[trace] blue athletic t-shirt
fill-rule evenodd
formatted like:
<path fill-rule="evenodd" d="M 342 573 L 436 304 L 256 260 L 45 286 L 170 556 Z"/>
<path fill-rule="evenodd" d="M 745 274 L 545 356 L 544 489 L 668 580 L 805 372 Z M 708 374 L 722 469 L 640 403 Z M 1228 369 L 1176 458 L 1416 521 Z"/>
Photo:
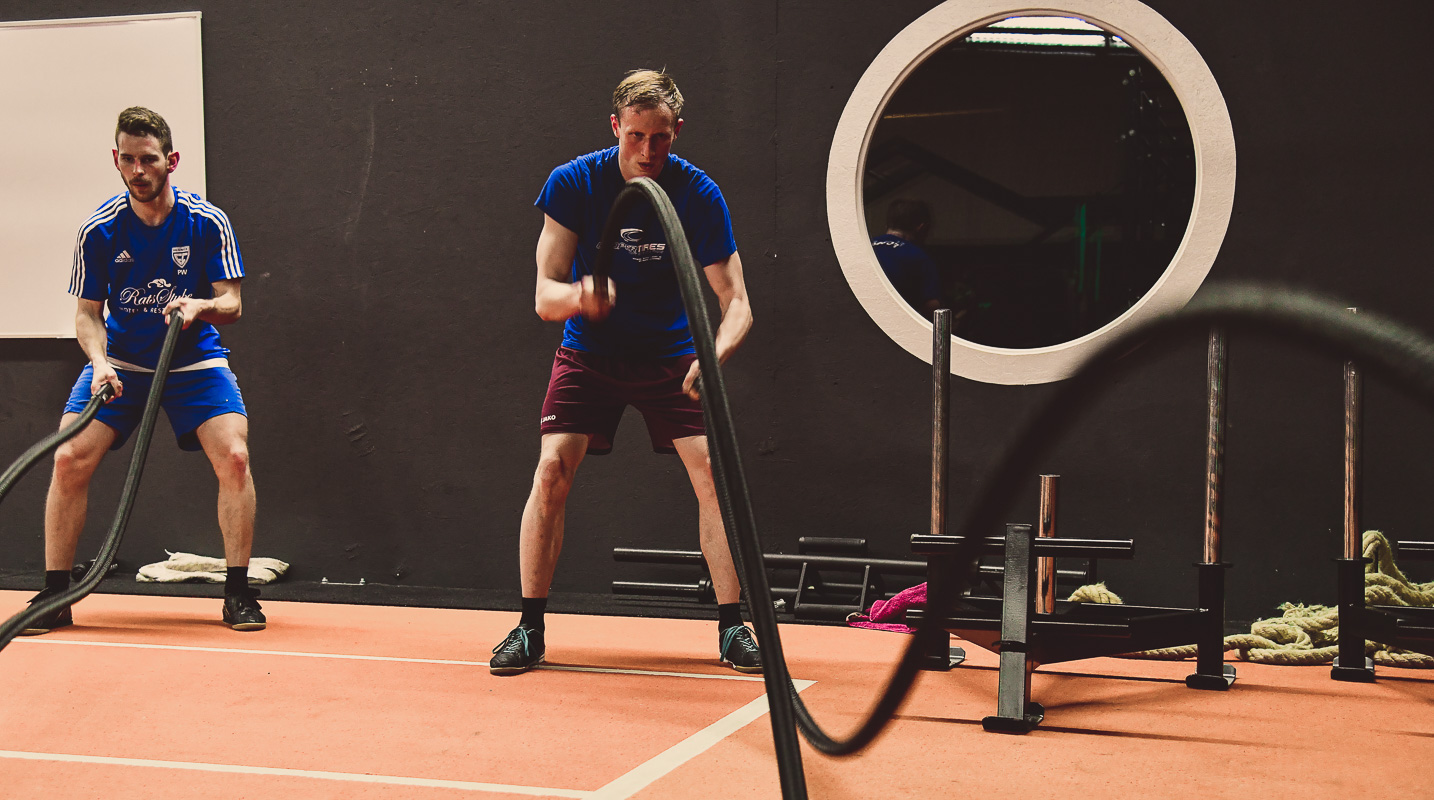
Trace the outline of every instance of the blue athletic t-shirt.
<path fill-rule="evenodd" d="M 565 325 L 563 346 L 596 354 L 633 358 L 663 358 L 695 353 L 671 257 L 657 216 L 649 204 L 640 201 L 621 226 L 610 274 L 617 287 L 617 300 L 610 315 L 599 323 L 574 315 Z M 553 170 L 535 204 L 558 223 L 578 234 L 578 245 L 571 272 L 572 281 L 591 274 L 602 230 L 615 199 L 625 186 L 618 162 L 618 148 L 614 146 L 575 159 Z M 737 251 L 728 210 L 718 186 L 704 172 L 682 158 L 670 154 L 656 181 L 671 199 L 699 267 L 722 261 Z"/>
<path fill-rule="evenodd" d="M 897 236 L 884 235 L 872 240 L 872 247 L 883 270 L 895 289 L 911 307 L 924 312 L 923 304 L 940 297 L 940 275 L 938 267 L 922 248 Z"/>
<path fill-rule="evenodd" d="M 230 222 L 221 210 L 192 193 L 175 189 L 175 207 L 159 226 L 149 228 L 132 211 L 128 192 L 109 199 L 80 227 L 68 293 L 87 300 L 107 301 L 107 354 L 116 365 L 154 370 L 168 329 L 162 310 L 175 297 L 213 298 L 212 282 L 244 277 L 241 258 Z M 229 351 L 223 347 L 214 325 L 197 319 L 179 337 L 171 365 L 174 369 L 226 357 Z"/>

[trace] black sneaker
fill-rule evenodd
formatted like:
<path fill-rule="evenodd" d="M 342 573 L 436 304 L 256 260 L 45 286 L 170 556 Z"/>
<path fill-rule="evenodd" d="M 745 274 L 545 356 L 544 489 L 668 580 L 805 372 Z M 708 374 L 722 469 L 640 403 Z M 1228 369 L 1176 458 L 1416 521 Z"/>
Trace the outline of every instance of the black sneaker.
<path fill-rule="evenodd" d="M 262 630 L 266 628 L 266 619 L 257 600 L 257 592 L 240 595 L 226 595 L 224 600 L 223 613 L 223 621 L 233 629 L 239 631 L 249 631 Z"/>
<path fill-rule="evenodd" d="M 737 671 L 745 673 L 762 673 L 762 666 L 759 648 L 750 631 L 745 625 L 734 625 L 721 631 L 719 639 L 719 655 L 722 664 L 730 666 Z"/>
<path fill-rule="evenodd" d="M 514 675 L 523 673 L 545 661 L 544 631 L 532 629 L 521 624 L 510 632 L 506 639 L 493 649 L 494 657 L 489 661 L 490 673 L 496 675 Z"/>
<path fill-rule="evenodd" d="M 42 616 L 26 628 L 21 631 L 19 635 L 39 635 L 48 633 L 56 629 L 72 625 L 73 621 L 71 607 L 66 606 Z M 31 605 L 58 594 L 46 588 L 29 601 Z"/>

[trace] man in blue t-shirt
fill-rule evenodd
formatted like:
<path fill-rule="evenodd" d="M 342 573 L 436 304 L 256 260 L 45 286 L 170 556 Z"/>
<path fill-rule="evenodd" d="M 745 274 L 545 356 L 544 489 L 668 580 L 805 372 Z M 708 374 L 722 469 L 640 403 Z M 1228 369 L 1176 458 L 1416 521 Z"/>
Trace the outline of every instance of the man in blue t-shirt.
<path fill-rule="evenodd" d="M 172 187 L 169 177 L 179 163 L 168 124 L 158 113 L 136 106 L 119 114 L 112 157 L 127 190 L 104 203 L 79 229 L 68 292 L 78 298 L 76 330 L 79 345 L 90 361 L 75 383 L 61 419 L 61 428 L 71 423 L 101 386 L 112 385 L 115 395 L 88 426 L 57 450 L 45 515 L 46 588 L 32 602 L 67 590 L 77 543 L 85 523 L 89 482 L 107 450 L 120 448 L 139 423 L 173 311 L 182 313 L 182 326 L 161 401 L 182 449 L 205 451 L 219 482 L 218 515 L 228 569 L 222 619 L 235 630 L 262 630 L 267 622 L 246 579 L 257 503 L 249 465 L 247 412 L 215 326 L 236 322 L 241 316 L 240 282 L 245 272 L 228 216 L 195 194 Z M 22 633 L 41 634 L 73 623 L 70 607 L 47 614 Z"/>
<path fill-rule="evenodd" d="M 655 180 L 671 198 L 695 257 L 719 301 L 723 316 L 715 337 L 718 360 L 725 361 L 742 342 L 751 326 L 752 317 L 727 207 L 718 187 L 704 172 L 669 151 L 682 125 L 682 94 L 666 73 L 639 69 L 628 74 L 614 92 L 611 125 L 618 145 L 571 160 L 553 171 L 535 204 L 546 214 L 537 249 L 536 311 L 546 321 L 566 320 L 562 345 L 557 352 L 540 420 L 541 454 L 520 527 L 522 617 L 518 626 L 494 649 L 489 670 L 495 674 L 520 674 L 545 660 L 544 611 L 563 537 L 565 501 L 584 455 L 609 453 L 623 409 L 630 404 L 644 414 L 653 450 L 680 456 L 698 499 L 700 541 L 718 602 L 719 660 L 741 672 L 761 672 L 760 653 L 738 612 L 740 588 L 718 507 L 697 387 L 698 365 L 669 249 L 655 213 L 642 203 L 622 223 L 604 301 L 595 291 L 592 269 L 605 219 L 627 180 L 641 176 Z"/>
<path fill-rule="evenodd" d="M 899 199 L 891 202 L 887 212 L 887 229 L 885 234 L 872 240 L 872 248 L 886 276 L 901 297 L 923 316 L 928 317 L 941 306 L 941 279 L 939 268 L 922 247 L 931 227 L 931 213 L 927 203 L 917 200 Z"/>

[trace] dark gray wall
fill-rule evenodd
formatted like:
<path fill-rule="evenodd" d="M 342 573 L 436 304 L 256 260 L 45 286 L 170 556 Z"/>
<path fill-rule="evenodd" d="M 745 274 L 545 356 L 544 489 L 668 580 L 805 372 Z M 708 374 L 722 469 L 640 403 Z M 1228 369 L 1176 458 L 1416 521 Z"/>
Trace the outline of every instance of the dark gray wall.
<path fill-rule="evenodd" d="M 537 453 L 537 415 L 559 329 L 532 314 L 533 250 L 542 217 L 530 204 L 551 167 L 608 142 L 606 98 L 625 68 L 666 64 L 689 98 L 677 151 L 707 169 L 728 195 L 755 309 L 754 334 L 727 371 L 759 523 L 768 550 L 794 551 L 797 535 L 868 536 L 883 556 L 907 556 L 906 536 L 927 526 L 928 366 L 901 351 L 864 315 L 843 280 L 825 231 L 824 180 L 830 137 L 851 89 L 881 46 L 935 2 L 833 3 L 820 0 L 652 5 L 636 3 L 191 3 L 203 12 L 209 194 L 233 218 L 248 269 L 244 322 L 223 332 L 249 404 L 261 519 L 255 553 L 293 561 L 295 577 L 516 591 L 516 529 Z M 1352 4 L 1288 5 L 1172 0 L 1151 3 L 1202 51 L 1225 95 L 1234 123 L 1240 169 L 1234 219 L 1210 280 L 1263 279 L 1311 288 L 1422 326 L 1430 292 L 1420 201 L 1434 160 L 1424 142 L 1431 118 L 1410 77 L 1424 69 L 1422 32 L 1434 11 L 1413 2 L 1389 7 L 1406 22 L 1353 38 L 1342 18 Z M 1331 603 L 1340 521 L 1340 364 L 1334 359 L 1240 338 L 1232 343 L 1227 529 L 1232 618 L 1263 616 L 1284 599 Z M 1105 570 L 1114 590 L 1136 601 L 1182 603 L 1192 596 L 1202 510 L 1203 343 L 1193 342 L 1160 360 L 1138 353 L 1138 366 L 1044 465 L 1065 476 L 1062 526 L 1068 534 L 1134 536 L 1140 559 Z M 614 455 L 586 462 L 569 506 L 567 550 L 555 589 L 595 593 L 641 569 L 611 563 L 612 545 L 695 546 L 695 508 L 678 461 L 651 455 L 636 415 L 626 419 Z M 1369 387 L 1367 524 L 1407 538 L 1427 537 L 1420 493 L 1434 432 L 1427 413 L 1376 384 Z M 132 564 L 163 558 L 163 548 L 218 553 L 211 472 L 202 456 L 178 453 L 162 426 L 123 555 Z M 17 454 L 50 429 L 81 360 L 74 342 L 0 341 L 0 454 Z M 1050 387 L 998 387 L 957 380 L 952 488 L 958 517 L 1016 426 Z M 0 562 L 6 570 L 39 570 L 44 475 L 31 476 L 0 509 Z M 3 0 L 0 20 L 174 11 L 158 3 L 84 0 L 36 5 Z M 99 539 L 124 468 L 112 457 L 96 480 L 86 546 Z M 1011 514 L 1018 521 L 1034 517 L 1033 492 Z"/>

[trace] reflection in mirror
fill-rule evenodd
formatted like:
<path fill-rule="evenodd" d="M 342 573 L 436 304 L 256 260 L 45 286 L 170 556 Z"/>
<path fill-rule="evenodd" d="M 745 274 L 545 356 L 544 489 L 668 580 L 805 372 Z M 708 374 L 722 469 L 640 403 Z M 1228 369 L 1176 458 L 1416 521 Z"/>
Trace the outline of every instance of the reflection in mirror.
<path fill-rule="evenodd" d="M 937 307 L 953 308 L 957 337 L 978 344 L 1018 350 L 1072 341 L 1115 320 L 1150 291 L 1171 262 L 1189 222 L 1195 187 L 1195 162 L 1190 130 L 1175 94 L 1156 67 L 1117 36 L 1076 18 L 1027 16 L 1007 18 L 953 41 L 916 68 L 893 94 L 873 132 L 864 169 L 865 216 L 874 252 L 896 291 L 924 316 Z"/>

